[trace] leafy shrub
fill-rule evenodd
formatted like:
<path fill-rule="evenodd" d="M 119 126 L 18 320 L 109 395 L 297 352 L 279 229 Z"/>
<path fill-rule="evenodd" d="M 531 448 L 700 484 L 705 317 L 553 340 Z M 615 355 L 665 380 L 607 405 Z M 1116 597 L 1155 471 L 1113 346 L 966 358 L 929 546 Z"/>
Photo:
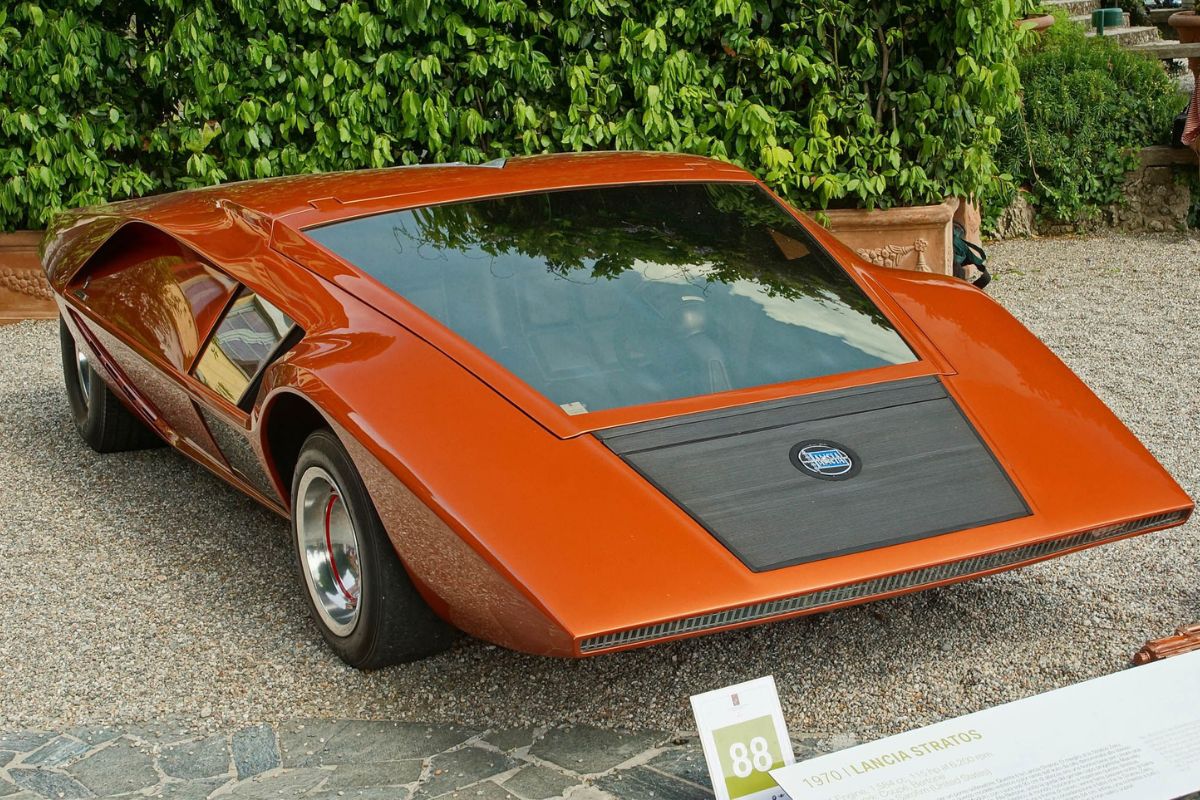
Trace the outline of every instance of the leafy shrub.
<path fill-rule="evenodd" d="M 0 7 L 0 181 L 0 230 L 40 224 L 61 205 L 86 205 L 111 197 L 126 197 L 150 191 L 156 183 L 137 158 L 144 120 L 137 86 L 129 71 L 136 57 L 132 42 L 117 32 L 121 21 L 99 12 L 97 3 L 78 3 L 60 10 L 44 10 L 32 5 L 18 7 L 14 15 Z"/>
<path fill-rule="evenodd" d="M 1061 18 L 1016 60 L 1024 90 L 1021 108 L 1005 118 L 997 158 L 1003 170 L 1029 189 L 1030 199 L 1041 217 L 1056 221 L 1082 221 L 1095 216 L 1101 208 L 1120 200 L 1124 173 L 1136 165 L 1136 151 L 1144 146 L 1168 143 L 1173 118 L 1187 103 L 1158 62 L 1122 49 L 1112 39 L 1085 36 L 1082 29 Z M 995 211 L 1013 198 L 1012 189 L 1000 184 L 1000 191 L 989 193 L 989 204 Z"/>
<path fill-rule="evenodd" d="M 503 155 L 586 149 L 676 150 L 728 159 L 750 168 L 802 207 L 867 206 L 937 202 L 947 195 L 975 195 L 999 176 L 993 157 L 1001 133 L 996 121 L 1015 107 L 1019 82 L 1013 62 L 1021 36 L 1011 22 L 1029 0 L 820 0 L 559 0 L 347 0 L 44 0 L 17 3 L 0 20 L 0 228 L 39 227 L 60 207 L 237 179 L 416 162 L 479 161 Z"/>

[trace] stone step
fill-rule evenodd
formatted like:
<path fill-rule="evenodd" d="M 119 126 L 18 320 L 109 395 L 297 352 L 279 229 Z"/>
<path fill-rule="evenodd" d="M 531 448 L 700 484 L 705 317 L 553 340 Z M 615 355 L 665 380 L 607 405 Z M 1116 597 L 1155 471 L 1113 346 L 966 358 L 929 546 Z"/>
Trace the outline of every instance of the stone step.
<path fill-rule="evenodd" d="M 1125 26 L 1116 28 L 1105 28 L 1104 37 L 1113 39 L 1123 46 L 1129 48 L 1139 45 L 1159 42 L 1161 38 L 1158 28 L 1153 26 L 1144 26 L 1132 27 Z M 1097 31 L 1089 30 L 1085 35 L 1091 37 L 1097 35 Z"/>
<path fill-rule="evenodd" d="M 1177 40 L 1159 40 L 1133 45 L 1127 48 L 1132 52 L 1144 54 L 1162 60 L 1173 60 L 1179 58 L 1189 58 L 1200 57 L 1200 43 L 1182 43 Z"/>
<path fill-rule="evenodd" d="M 1070 20 L 1081 25 L 1086 29 L 1093 29 L 1092 18 L 1090 12 L 1086 14 L 1071 15 Z M 1129 13 L 1122 14 L 1123 20 L 1120 26 L 1126 28 L 1130 26 L 1130 17 Z M 1113 29 L 1111 25 L 1106 31 Z"/>
<path fill-rule="evenodd" d="M 1090 15 L 1091 11 L 1101 7 L 1101 0 L 1043 0 L 1042 5 L 1048 13 L 1051 9 L 1062 9 L 1068 16 L 1075 17 Z M 1195 7 L 1195 0 L 1184 0 L 1179 8 L 1149 8 L 1151 15 L 1158 25 L 1156 15 L 1168 17 L 1173 13 L 1182 10 L 1188 10 Z"/>
<path fill-rule="evenodd" d="M 1169 24 L 1170 17 L 1175 14 L 1189 9 L 1185 7 L 1183 8 L 1149 8 L 1149 15 L 1150 22 L 1159 28 L 1163 33 L 1164 38 L 1175 38 L 1178 34 Z"/>
<path fill-rule="evenodd" d="M 1100 7 L 1100 0 L 1043 0 L 1042 5 L 1048 10 L 1054 8 L 1061 9 L 1071 16 L 1077 15 L 1088 14 L 1093 10 Z"/>
<path fill-rule="evenodd" d="M 1151 146 L 1142 149 L 1139 154 L 1142 167 L 1155 166 L 1191 165 L 1197 163 L 1197 153 L 1189 147 Z"/>
<path fill-rule="evenodd" d="M 1154 24 L 1162 26 L 1167 24 L 1169 17 L 1183 9 L 1177 8 L 1151 8 L 1149 12 L 1150 19 Z"/>

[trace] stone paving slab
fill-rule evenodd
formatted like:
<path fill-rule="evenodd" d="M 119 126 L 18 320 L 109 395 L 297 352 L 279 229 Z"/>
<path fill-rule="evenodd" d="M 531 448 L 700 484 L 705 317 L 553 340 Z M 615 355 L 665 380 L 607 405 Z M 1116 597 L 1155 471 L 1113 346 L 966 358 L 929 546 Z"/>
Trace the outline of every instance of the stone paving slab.
<path fill-rule="evenodd" d="M 144 726 L 122 730 L 101 728 L 0 733 L 0 798 L 25 800 L 53 798 L 148 797 L 200 800 L 227 798 L 344 798 L 402 800 L 652 800 L 689 800 L 713 797 L 702 753 L 695 735 L 664 732 L 624 732 L 581 725 L 489 730 L 378 721 L 310 720 L 269 725 L 258 724 L 218 733 L 181 725 Z M 798 757 L 809 757 L 856 744 L 846 736 L 833 739 L 801 739 L 794 742 Z"/>
<path fill-rule="evenodd" d="M 122 730 L 52 732 L 19 731 L 0 736 L 0 797 L 4 800 L 48 800 L 52 798 L 152 797 L 176 800 L 278 800 L 285 797 L 324 800 L 705 800 L 713 797 L 699 742 L 693 733 L 625 732 L 580 725 L 473 731 L 455 727 L 380 722 L 323 720 L 251 725 L 223 732 L 168 725 Z M 794 738 L 796 759 L 803 760 L 859 744 L 849 736 Z M 1200 800 L 1199 793 L 1179 800 Z"/>

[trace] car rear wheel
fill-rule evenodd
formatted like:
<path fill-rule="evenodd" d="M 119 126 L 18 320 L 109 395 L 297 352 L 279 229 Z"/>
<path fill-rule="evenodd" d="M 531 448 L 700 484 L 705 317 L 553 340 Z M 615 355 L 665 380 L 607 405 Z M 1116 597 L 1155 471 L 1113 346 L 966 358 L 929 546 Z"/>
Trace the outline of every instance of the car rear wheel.
<path fill-rule="evenodd" d="M 359 669 L 375 669 L 428 656 L 447 648 L 456 635 L 453 628 L 438 618 L 419 595 L 396 554 L 361 479 L 343 446 L 331 432 L 323 430 L 311 434 L 303 445 L 292 482 L 292 525 L 297 567 L 310 612 L 325 640 L 345 662 Z"/>
<path fill-rule="evenodd" d="M 75 426 L 83 440 L 94 450 L 102 453 L 146 449 L 165 445 L 164 441 L 129 410 L 108 387 L 91 364 L 88 354 L 79 348 L 64 321 L 60 317 L 60 340 L 65 387 Z"/>

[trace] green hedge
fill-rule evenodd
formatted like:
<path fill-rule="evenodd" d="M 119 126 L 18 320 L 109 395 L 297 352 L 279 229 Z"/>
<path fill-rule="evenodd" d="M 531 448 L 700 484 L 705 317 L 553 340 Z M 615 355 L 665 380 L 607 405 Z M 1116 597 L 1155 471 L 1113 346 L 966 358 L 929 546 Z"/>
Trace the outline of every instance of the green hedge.
<path fill-rule="evenodd" d="M 1084 222 L 1096 216 L 1101 209 L 1121 199 L 1125 173 L 1137 164 L 1136 151 L 1146 146 L 1168 144 L 1174 117 L 1188 102 L 1157 60 L 1125 51 L 1110 38 L 1085 37 L 1084 30 L 1060 16 L 1055 25 L 1033 41 L 1017 61 L 1024 89 L 1023 105 L 1004 119 L 1002 143 L 997 157 L 1005 172 L 1029 190 L 1029 198 L 1040 217 L 1057 222 Z M 1013 199 L 1012 187 L 1001 184 L 990 194 L 987 206 L 995 213 Z"/>
<path fill-rule="evenodd" d="M 881 206 L 939 201 L 944 195 L 974 195 L 996 180 L 997 119 L 1015 108 L 1020 83 L 1013 62 L 1021 36 L 1011 24 L 1030 0 L 655 0 L 458 0 L 350 0 L 44 0 L 0 13 L 0 228 L 40 227 L 60 208 L 228 180 L 416 162 L 479 161 L 498 156 L 563 150 L 644 149 L 684 151 L 732 160 L 758 173 L 802 207 Z"/>

